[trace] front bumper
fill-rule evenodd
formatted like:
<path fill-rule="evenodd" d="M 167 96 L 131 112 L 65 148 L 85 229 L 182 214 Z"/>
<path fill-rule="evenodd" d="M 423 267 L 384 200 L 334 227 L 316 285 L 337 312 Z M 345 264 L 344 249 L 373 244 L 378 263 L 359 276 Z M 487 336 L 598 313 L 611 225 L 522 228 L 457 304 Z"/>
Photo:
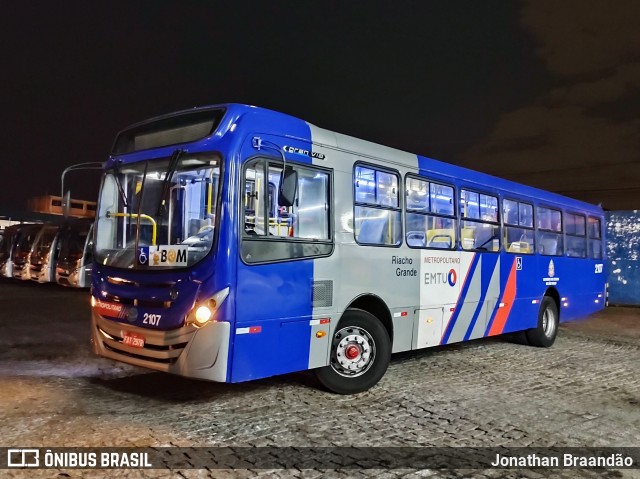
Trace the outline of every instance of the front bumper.
<path fill-rule="evenodd" d="M 190 324 L 174 330 L 164 331 L 142 328 L 107 319 L 92 310 L 92 331 L 91 340 L 94 352 L 100 356 L 138 366 L 188 377 L 226 383 L 227 376 L 230 330 L 230 324 L 226 322 L 212 322 L 199 329 Z M 145 337 L 144 347 L 138 348 L 123 344 L 122 339 L 124 331 Z"/>
<path fill-rule="evenodd" d="M 13 277 L 16 279 L 25 280 L 23 281 L 30 280 L 30 270 L 29 265 L 30 264 L 26 263 L 22 265 L 18 265 L 14 264 L 13 267 Z"/>
<path fill-rule="evenodd" d="M 69 286 L 77 288 L 83 288 L 89 286 L 87 279 L 87 272 L 82 268 L 75 268 L 67 269 L 57 268 L 55 275 L 55 281 L 59 284 L 63 286 Z"/>
<path fill-rule="evenodd" d="M 39 283 L 45 283 L 51 281 L 50 274 L 48 274 L 48 265 L 44 266 L 38 265 L 40 266 L 35 266 L 31 265 L 29 269 L 30 269 L 30 279 Z"/>

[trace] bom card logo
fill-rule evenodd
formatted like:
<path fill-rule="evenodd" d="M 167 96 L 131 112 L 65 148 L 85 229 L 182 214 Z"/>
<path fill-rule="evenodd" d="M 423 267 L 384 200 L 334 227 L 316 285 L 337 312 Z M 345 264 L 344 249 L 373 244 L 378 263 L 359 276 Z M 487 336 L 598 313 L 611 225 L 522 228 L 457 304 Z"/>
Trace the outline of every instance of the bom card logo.
<path fill-rule="evenodd" d="M 139 265 L 146 265 L 150 267 L 169 266 L 187 266 L 188 246 L 178 245 L 159 245 L 155 246 L 147 246 L 139 247 L 138 250 L 137 260 Z"/>

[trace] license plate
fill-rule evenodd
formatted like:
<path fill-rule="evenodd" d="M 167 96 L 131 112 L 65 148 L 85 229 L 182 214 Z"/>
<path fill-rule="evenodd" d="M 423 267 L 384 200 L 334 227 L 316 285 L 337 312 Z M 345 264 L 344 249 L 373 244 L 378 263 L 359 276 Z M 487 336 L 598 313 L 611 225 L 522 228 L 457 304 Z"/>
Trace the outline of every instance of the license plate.
<path fill-rule="evenodd" d="M 143 348 L 145 340 L 143 336 L 132 333 L 127 332 L 123 332 L 123 341 L 122 339 L 123 344 L 136 348 Z"/>

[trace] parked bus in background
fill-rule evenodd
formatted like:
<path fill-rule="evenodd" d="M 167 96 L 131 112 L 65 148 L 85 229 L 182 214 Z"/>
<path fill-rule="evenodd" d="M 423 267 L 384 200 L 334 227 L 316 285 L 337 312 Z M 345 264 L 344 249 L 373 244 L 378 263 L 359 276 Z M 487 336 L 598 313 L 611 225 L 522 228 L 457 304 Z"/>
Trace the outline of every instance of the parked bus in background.
<path fill-rule="evenodd" d="M 60 226 L 53 224 L 45 224 L 40 230 L 34 241 L 31 251 L 28 265 L 30 273 L 30 279 L 37 282 L 42 283 L 55 281 L 55 271 L 58 252 L 58 243 L 60 235 Z"/>
<path fill-rule="evenodd" d="M 599 207 L 466 169 L 325 130 L 287 115 L 244 105 L 222 105 L 184 111 L 136 124 L 118 133 L 105 169 L 97 210 L 92 288 L 92 341 L 94 350 L 104 357 L 185 376 L 224 382 L 238 382 L 313 368 L 320 382 L 331 391 L 344 394 L 361 392 L 375 385 L 386 371 L 392 353 L 521 331 L 530 345 L 549 347 L 556 338 L 559 322 L 582 317 L 603 308 L 605 290 L 603 212 Z"/>
<path fill-rule="evenodd" d="M 93 220 L 79 219 L 70 219 L 62 226 L 60 235 L 58 259 L 55 275 L 55 279 L 59 285 L 83 288 L 90 286 L 93 258 L 92 254 L 93 248 Z"/>
<path fill-rule="evenodd" d="M 13 277 L 17 279 L 26 280 L 30 280 L 30 274 L 29 263 L 31 254 L 31 250 L 36 238 L 40 232 L 45 226 L 41 224 L 32 224 L 28 225 L 23 225 L 20 229 L 19 237 L 12 256 L 13 268 Z"/>
<path fill-rule="evenodd" d="M 2 240 L 0 243 L 0 276 L 11 278 L 13 277 L 13 262 L 12 257 L 20 234 L 20 230 L 23 225 L 12 225 L 5 228 Z"/>

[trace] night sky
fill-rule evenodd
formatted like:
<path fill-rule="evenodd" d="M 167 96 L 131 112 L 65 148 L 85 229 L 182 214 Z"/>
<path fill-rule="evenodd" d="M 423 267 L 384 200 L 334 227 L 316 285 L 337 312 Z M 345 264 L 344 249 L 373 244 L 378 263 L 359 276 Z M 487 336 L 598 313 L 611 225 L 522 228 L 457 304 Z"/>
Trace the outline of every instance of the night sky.
<path fill-rule="evenodd" d="M 359 2 L 293 1 L 153 1 L 11 2 L 3 5 L 0 23 L 1 61 L 0 88 L 1 162 L 0 215 L 25 208 L 28 196 L 59 194 L 61 170 L 74 163 L 106 160 L 114 135 L 126 125 L 157 115 L 196 106 L 230 102 L 253 104 L 288 113 L 328 129 L 487 172 L 597 203 L 611 209 L 640 209 L 640 1 L 593 2 L 584 0 Z M 93 171 L 67 174 L 66 183 L 76 198 L 96 200 L 99 174 Z"/>

